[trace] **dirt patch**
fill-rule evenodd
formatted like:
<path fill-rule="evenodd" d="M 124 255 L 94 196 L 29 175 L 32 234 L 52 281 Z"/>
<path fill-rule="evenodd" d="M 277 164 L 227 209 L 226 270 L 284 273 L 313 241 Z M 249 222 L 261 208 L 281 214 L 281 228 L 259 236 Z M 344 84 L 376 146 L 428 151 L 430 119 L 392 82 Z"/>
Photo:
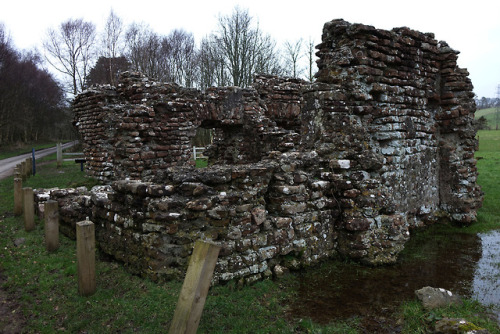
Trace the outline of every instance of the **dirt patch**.
<path fill-rule="evenodd" d="M 21 305 L 16 301 L 16 297 L 10 294 L 4 289 L 4 285 L 6 278 L 0 269 L 0 333 L 11 334 L 18 333 L 22 333 L 25 323 L 26 322 L 22 313 Z"/>
<path fill-rule="evenodd" d="M 8 292 L 5 288 L 5 283 L 7 278 L 3 272 L 1 262 L 4 255 L 0 253 L 0 333 L 4 334 L 22 333 L 25 326 L 25 320 L 23 316 L 21 306 L 18 302 L 18 297 L 14 294 Z M 3 216 L 0 216 L 0 237 L 5 238 L 3 234 L 5 226 L 3 223 L 3 218 L 13 215 L 11 212 L 5 212 Z"/>
<path fill-rule="evenodd" d="M 25 320 L 22 313 L 21 305 L 16 301 L 16 297 L 10 294 L 4 289 L 4 285 L 6 278 L 0 269 L 0 333 L 11 334 L 18 333 L 22 333 L 25 324 Z"/>

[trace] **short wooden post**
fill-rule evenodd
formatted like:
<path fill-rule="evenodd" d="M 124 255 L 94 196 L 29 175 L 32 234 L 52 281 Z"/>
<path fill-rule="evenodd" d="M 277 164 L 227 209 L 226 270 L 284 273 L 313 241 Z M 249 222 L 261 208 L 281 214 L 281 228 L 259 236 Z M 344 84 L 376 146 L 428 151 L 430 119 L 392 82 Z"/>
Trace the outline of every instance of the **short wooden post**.
<path fill-rule="evenodd" d="M 78 291 L 81 296 L 89 296 L 95 293 L 96 289 L 95 266 L 95 228 L 93 222 L 87 220 L 76 223 L 77 252 L 77 261 L 78 283 Z"/>
<path fill-rule="evenodd" d="M 21 176 L 21 170 L 19 164 L 14 168 L 14 172 L 15 178 L 20 178 Z"/>
<path fill-rule="evenodd" d="M 25 229 L 26 231 L 30 231 L 34 230 L 35 226 L 34 221 L 34 199 L 33 192 L 32 188 L 28 187 L 24 187 L 26 188 L 22 188 L 23 190 L 24 213 L 24 223 Z"/>
<path fill-rule="evenodd" d="M 27 177 L 26 170 L 26 161 L 22 161 L 21 164 L 21 168 L 20 166 L 22 181 L 26 181 Z"/>
<path fill-rule="evenodd" d="M 28 177 L 31 177 L 33 175 L 32 170 L 32 158 L 30 157 L 31 158 L 27 158 L 27 173 Z"/>
<path fill-rule="evenodd" d="M 29 178 L 29 160 L 27 157 L 24 161 L 24 172 L 26 176 L 26 178 Z"/>
<path fill-rule="evenodd" d="M 22 179 L 17 177 L 15 178 L 14 179 L 14 213 L 17 217 L 23 213 L 23 196 L 22 183 Z"/>
<path fill-rule="evenodd" d="M 59 219 L 58 202 L 53 200 L 48 200 L 44 205 L 45 229 L 45 242 L 47 251 L 56 251 L 59 247 Z"/>
<path fill-rule="evenodd" d="M 185 333 L 196 333 L 200 321 L 206 298 L 217 260 L 218 255 L 221 247 L 215 244 L 198 240 L 196 243 L 189 264 L 186 275 L 180 294 L 169 332 L 170 334 Z"/>
<path fill-rule="evenodd" d="M 57 143 L 56 147 L 57 149 L 57 155 L 56 153 L 57 159 L 57 168 L 60 168 L 62 165 L 62 147 L 61 143 Z"/>

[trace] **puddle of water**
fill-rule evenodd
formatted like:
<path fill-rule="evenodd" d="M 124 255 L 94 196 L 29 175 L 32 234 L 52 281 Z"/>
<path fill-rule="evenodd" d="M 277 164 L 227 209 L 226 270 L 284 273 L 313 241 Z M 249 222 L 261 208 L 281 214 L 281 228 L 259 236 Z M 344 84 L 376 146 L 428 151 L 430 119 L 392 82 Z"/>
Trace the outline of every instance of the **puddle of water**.
<path fill-rule="evenodd" d="M 473 280 L 471 296 L 486 305 L 493 305 L 499 322 L 500 324 L 500 230 L 496 230 L 488 233 L 482 233 L 478 235 L 480 237 L 482 245 L 482 256 L 478 262 Z"/>
<path fill-rule="evenodd" d="M 492 233 L 476 235 L 464 234 L 433 234 L 423 238 L 412 238 L 408 243 L 397 264 L 385 267 L 369 268 L 357 264 L 333 262 L 325 264 L 320 268 L 300 274 L 296 300 L 290 305 L 292 317 L 309 318 L 316 322 L 324 324 L 337 320 L 343 320 L 353 317 L 361 317 L 361 325 L 368 332 L 397 332 L 395 314 L 398 307 L 404 301 L 415 299 L 414 291 L 426 286 L 445 288 L 466 297 L 474 297 L 484 303 L 500 305 L 500 263 L 500 230 Z"/>

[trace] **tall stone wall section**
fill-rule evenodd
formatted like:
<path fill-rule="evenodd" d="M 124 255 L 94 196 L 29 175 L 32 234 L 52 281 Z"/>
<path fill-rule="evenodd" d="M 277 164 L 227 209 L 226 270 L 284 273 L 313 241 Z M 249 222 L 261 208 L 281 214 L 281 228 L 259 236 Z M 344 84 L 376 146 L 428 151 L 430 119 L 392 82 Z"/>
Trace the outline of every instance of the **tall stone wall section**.
<path fill-rule="evenodd" d="M 203 92 L 167 83 L 157 83 L 137 73 L 124 73 L 118 87 L 96 87 L 75 98 L 75 123 L 83 138 L 88 174 L 110 184 L 65 202 L 60 192 L 44 196 L 57 197 L 70 211 L 74 202 L 98 224 L 97 236 L 103 250 L 126 263 L 132 271 L 154 278 L 166 278 L 182 274 L 194 242 L 199 238 L 211 240 L 223 246 L 215 276 L 217 281 L 235 278 L 257 279 L 288 268 L 298 268 L 326 258 L 341 255 L 372 264 L 393 263 L 409 237 L 410 229 L 446 219 L 462 224 L 473 223 L 482 201 L 474 158 L 477 142 L 472 124 L 475 109 L 471 84 L 467 71 L 456 66 L 458 52 L 433 37 L 404 27 L 387 31 L 336 19 L 325 24 L 321 43 L 318 47 L 319 69 L 315 83 L 270 76 L 256 76 L 254 86 L 246 89 L 235 87 L 210 88 Z M 207 150 L 210 166 L 201 170 L 192 167 L 190 142 L 199 126 L 215 129 L 214 143 Z"/>
<path fill-rule="evenodd" d="M 348 256 L 377 258 L 385 252 L 381 246 L 378 250 L 370 246 L 392 234 L 394 238 L 403 238 L 407 228 L 433 222 L 445 216 L 462 223 L 474 222 L 476 210 L 481 204 L 482 194 L 476 182 L 477 171 L 473 154 L 478 144 L 472 124 L 475 110 L 472 88 L 467 71 L 459 68 L 456 62 L 458 53 L 443 42 L 437 42 L 432 34 L 423 34 L 403 27 L 389 31 L 378 30 L 370 26 L 348 23 L 342 20 L 335 20 L 325 24 L 319 51 L 317 82 L 304 92 L 304 107 L 302 111 L 302 148 L 317 151 L 320 161 L 329 161 L 330 168 L 340 165 L 336 160 L 341 161 L 346 168 L 340 173 L 345 181 L 359 180 L 357 186 L 347 194 L 337 194 L 343 206 L 344 228 L 339 250 Z"/>
<path fill-rule="evenodd" d="M 107 180 L 114 177 L 114 146 L 116 131 L 115 117 L 116 111 L 114 107 L 117 95 L 115 89 L 111 87 L 101 87 L 100 90 L 86 91 L 78 96 L 78 102 L 74 104 L 73 108 L 75 116 L 74 126 L 79 130 L 83 144 L 83 150 L 87 161 L 86 166 L 87 175 L 100 180 Z"/>

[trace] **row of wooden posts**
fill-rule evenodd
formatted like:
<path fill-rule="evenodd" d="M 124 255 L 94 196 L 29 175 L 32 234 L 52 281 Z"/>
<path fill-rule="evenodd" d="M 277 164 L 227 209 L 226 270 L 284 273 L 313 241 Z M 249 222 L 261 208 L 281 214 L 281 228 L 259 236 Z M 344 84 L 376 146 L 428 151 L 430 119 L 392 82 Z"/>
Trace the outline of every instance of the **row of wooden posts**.
<path fill-rule="evenodd" d="M 197 241 L 192 254 L 170 328 L 169 333 L 196 333 L 201 317 L 220 249 L 220 246 L 210 242 Z M 76 224 L 78 293 L 83 296 L 90 296 L 96 292 L 95 250 L 95 224 L 87 219 Z M 14 187 L 14 215 L 24 215 L 24 226 L 26 231 L 35 230 L 33 189 L 29 187 L 22 187 L 22 182 L 32 174 L 22 166 L 18 165 L 15 170 Z M 57 201 L 49 200 L 44 203 L 44 219 L 45 243 L 47 251 L 51 252 L 59 249 L 59 213 Z M 30 163 L 28 158 L 22 165 Z"/>
<path fill-rule="evenodd" d="M 76 223 L 77 247 L 77 257 L 78 291 L 81 296 L 89 296 L 95 293 L 96 289 L 95 270 L 95 231 L 94 224 L 87 220 Z M 34 199 L 33 189 L 29 187 L 22 187 L 22 182 L 32 174 L 23 167 L 28 164 L 32 158 L 28 158 L 15 168 L 14 189 L 14 214 L 19 215 L 23 214 L 25 230 L 29 232 L 35 230 Z M 50 200 L 44 203 L 44 221 L 45 243 L 47 251 L 51 252 L 59 249 L 59 213 L 57 201 Z"/>

